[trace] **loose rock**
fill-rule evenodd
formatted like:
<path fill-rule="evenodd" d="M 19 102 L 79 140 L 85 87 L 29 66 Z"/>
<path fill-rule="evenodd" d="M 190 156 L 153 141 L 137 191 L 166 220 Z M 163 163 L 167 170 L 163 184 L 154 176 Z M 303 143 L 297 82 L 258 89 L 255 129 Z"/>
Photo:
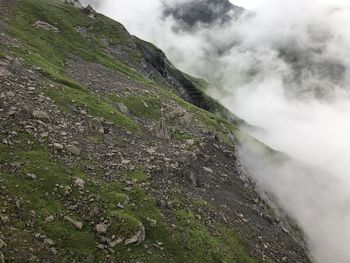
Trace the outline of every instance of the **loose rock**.
<path fill-rule="evenodd" d="M 74 181 L 74 185 L 80 189 L 84 189 L 85 187 L 85 181 L 83 179 L 79 178 L 78 178 Z"/>
<path fill-rule="evenodd" d="M 4 77 L 12 75 L 11 74 L 11 73 L 5 69 L 1 67 L 0 68 L 0 77 Z"/>
<path fill-rule="evenodd" d="M 73 224 L 76 229 L 81 230 L 83 229 L 83 223 L 79 221 L 77 221 L 73 219 L 68 216 L 65 216 L 64 219 L 72 224 Z"/>
<path fill-rule="evenodd" d="M 41 21 L 40 20 L 36 21 L 33 25 L 33 27 L 35 27 L 39 29 L 41 29 L 52 32 L 57 33 L 61 31 L 56 27 L 44 21 Z"/>
<path fill-rule="evenodd" d="M 135 235 L 130 238 L 125 240 L 124 244 L 127 245 L 133 244 L 134 245 L 138 245 L 144 241 L 145 239 L 145 228 L 141 223 L 140 229 Z"/>
<path fill-rule="evenodd" d="M 207 167 L 203 167 L 204 170 L 209 173 L 213 173 L 213 170 Z"/>
<path fill-rule="evenodd" d="M 129 111 L 128 107 L 124 104 L 122 103 L 118 103 L 117 105 L 119 109 L 120 112 L 124 114 L 129 115 Z"/>
<path fill-rule="evenodd" d="M 0 249 L 7 247 L 7 245 L 0 237 Z"/>
<path fill-rule="evenodd" d="M 72 154 L 74 155 L 78 155 L 77 156 L 81 154 L 81 150 L 75 146 L 71 145 L 68 145 L 67 147 L 67 151 Z"/>
<path fill-rule="evenodd" d="M 170 135 L 168 129 L 168 128 L 164 120 L 161 120 L 158 125 L 154 128 L 154 134 L 157 138 L 161 139 L 168 140 L 170 139 Z"/>
<path fill-rule="evenodd" d="M 43 244 L 47 246 L 54 246 L 55 244 L 55 243 L 52 239 L 46 238 L 45 240 L 44 238 Z"/>
<path fill-rule="evenodd" d="M 0 251 L 0 263 L 5 263 L 5 258 L 4 254 Z"/>
<path fill-rule="evenodd" d="M 54 145 L 53 145 L 55 149 L 55 150 L 59 150 L 60 151 L 64 149 L 63 145 L 58 143 L 54 143 Z"/>
<path fill-rule="evenodd" d="M 108 225 L 103 223 L 99 223 L 101 224 L 97 224 L 95 227 L 95 229 L 98 234 L 102 234 L 106 233 L 108 229 Z"/>
<path fill-rule="evenodd" d="M 54 216 L 51 215 L 46 218 L 45 219 L 46 222 L 53 222 L 54 220 Z"/>
<path fill-rule="evenodd" d="M 46 112 L 37 110 L 35 111 L 33 111 L 32 114 L 34 119 L 43 120 L 41 121 L 49 120 L 49 116 Z"/>
<path fill-rule="evenodd" d="M 8 225 L 9 223 L 9 217 L 5 215 L 1 215 L 3 216 L 0 216 L 1 221 L 3 225 Z"/>

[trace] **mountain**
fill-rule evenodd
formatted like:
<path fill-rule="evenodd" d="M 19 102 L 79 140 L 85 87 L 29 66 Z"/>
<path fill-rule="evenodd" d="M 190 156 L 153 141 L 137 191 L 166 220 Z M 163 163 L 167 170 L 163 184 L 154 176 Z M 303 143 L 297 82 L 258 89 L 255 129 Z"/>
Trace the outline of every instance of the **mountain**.
<path fill-rule="evenodd" d="M 193 27 L 199 24 L 203 25 L 203 26 L 215 24 L 222 24 L 227 23 L 237 18 L 244 12 L 243 8 L 236 6 L 232 4 L 227 0 L 191 0 L 189 1 L 182 1 L 176 2 L 164 3 L 164 17 L 171 17 L 180 23 L 189 27 Z"/>
<path fill-rule="evenodd" d="M 238 120 L 223 107 L 200 91 L 206 83 L 177 70 L 169 61 L 164 53 L 153 45 L 130 35 L 121 24 L 95 12 L 91 7 L 82 8 L 78 1 L 40 0 L 0 0 L 0 203 L 0 262 L 238 262 L 309 262 L 301 231 L 283 214 L 277 214 L 255 189 L 236 152 L 242 133 L 236 124 Z"/>

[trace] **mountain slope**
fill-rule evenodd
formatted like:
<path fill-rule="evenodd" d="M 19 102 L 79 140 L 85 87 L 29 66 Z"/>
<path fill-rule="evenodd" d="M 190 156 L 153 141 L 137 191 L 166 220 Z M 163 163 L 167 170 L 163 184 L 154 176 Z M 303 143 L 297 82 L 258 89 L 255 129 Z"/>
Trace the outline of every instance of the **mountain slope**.
<path fill-rule="evenodd" d="M 0 262 L 21 262 L 28 261 L 51 262 L 294 262 L 309 262 L 304 248 L 295 239 L 298 233 L 282 218 L 277 218 L 272 210 L 254 190 L 254 186 L 236 156 L 238 131 L 223 107 L 204 95 L 192 78 L 174 68 L 162 52 L 152 45 L 130 35 L 122 25 L 89 9 L 80 9 L 57 0 L 5 1 L 0 2 L 0 183 L 0 230 Z"/>

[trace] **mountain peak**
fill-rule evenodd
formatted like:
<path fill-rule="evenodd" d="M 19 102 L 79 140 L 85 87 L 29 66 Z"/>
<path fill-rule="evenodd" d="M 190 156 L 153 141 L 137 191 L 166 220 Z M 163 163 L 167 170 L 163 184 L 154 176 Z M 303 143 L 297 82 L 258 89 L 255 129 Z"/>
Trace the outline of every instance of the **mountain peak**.
<path fill-rule="evenodd" d="M 228 22 L 240 16 L 244 12 L 243 8 L 236 6 L 227 0 L 189 0 L 189 1 L 173 3 L 172 4 L 168 3 L 164 3 L 164 17 L 173 17 L 177 21 L 185 25 L 192 27 L 198 24 L 210 25 L 213 24 L 223 24 Z"/>

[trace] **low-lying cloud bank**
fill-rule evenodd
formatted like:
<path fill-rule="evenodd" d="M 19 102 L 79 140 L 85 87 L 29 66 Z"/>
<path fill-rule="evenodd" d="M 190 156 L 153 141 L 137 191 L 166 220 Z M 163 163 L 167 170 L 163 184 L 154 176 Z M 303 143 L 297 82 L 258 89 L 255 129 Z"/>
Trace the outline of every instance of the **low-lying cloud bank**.
<path fill-rule="evenodd" d="M 165 51 L 172 62 L 185 71 L 204 78 L 212 83 L 213 88 L 207 91 L 233 112 L 261 130 L 253 131 L 253 135 L 268 145 L 288 154 L 301 162 L 265 162 L 268 153 L 261 149 L 256 149 L 248 144 L 241 151 L 241 156 L 255 178 L 266 190 L 274 194 L 280 204 L 296 219 L 307 235 L 312 254 L 321 263 L 350 263 L 350 191 L 350 98 L 349 93 L 350 35 L 348 29 L 350 25 L 350 8 L 345 1 L 309 1 L 265 0 L 251 12 L 246 12 L 236 21 L 223 23 L 221 21 L 210 24 L 200 23 L 190 27 L 184 27 L 172 16 L 164 16 L 164 0 L 140 0 L 106 0 L 99 3 L 98 10 L 121 22 L 135 35 L 153 42 Z M 166 3 L 175 5 L 189 0 L 173 0 Z M 232 17 L 239 17 L 232 13 Z"/>

